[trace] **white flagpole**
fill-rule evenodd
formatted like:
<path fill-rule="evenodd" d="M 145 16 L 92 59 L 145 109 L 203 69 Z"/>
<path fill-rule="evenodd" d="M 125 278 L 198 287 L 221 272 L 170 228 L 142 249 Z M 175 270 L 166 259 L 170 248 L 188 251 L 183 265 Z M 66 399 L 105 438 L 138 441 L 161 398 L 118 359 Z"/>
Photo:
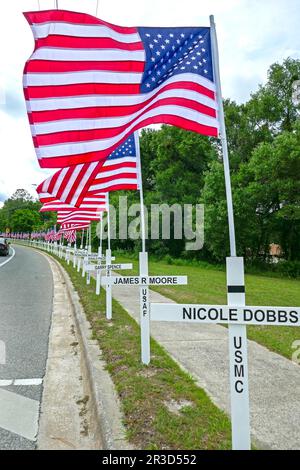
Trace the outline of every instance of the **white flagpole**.
<path fill-rule="evenodd" d="M 85 277 L 85 267 L 88 260 L 88 259 L 86 255 L 83 259 L 82 276 L 83 277 Z M 88 254 L 88 232 L 89 228 L 87 228 L 86 230 L 85 247 L 85 251 L 86 249 L 85 253 Z"/>
<path fill-rule="evenodd" d="M 109 192 L 107 192 L 107 228 L 108 244 L 108 248 L 106 251 L 106 265 L 110 265 L 111 263 L 111 240 L 110 219 L 110 213 L 109 196 Z M 112 287 L 110 283 L 106 286 L 106 317 L 108 320 L 112 319 Z M 106 273 L 107 277 L 111 277 L 111 271 L 109 268 Z"/>
<path fill-rule="evenodd" d="M 101 258 L 102 254 L 102 249 L 103 233 L 103 218 L 101 214 L 100 225 L 100 234 L 99 241 L 98 254 Z"/>
<path fill-rule="evenodd" d="M 232 445 L 234 450 L 247 450 L 251 448 L 250 429 L 249 406 L 248 375 L 247 346 L 247 333 L 245 325 L 229 325 L 230 382 L 231 396 Z M 214 77 L 215 81 L 218 106 L 218 114 L 220 127 L 219 134 L 222 145 L 228 217 L 230 246 L 230 258 L 227 258 L 227 271 L 228 305 L 245 305 L 244 277 L 243 258 L 236 257 L 236 244 L 234 218 L 230 172 L 226 131 L 222 95 L 219 65 L 219 57 L 216 30 L 213 14 L 210 18 L 212 56 Z M 239 357 L 239 371 L 243 371 L 242 381 L 237 373 L 235 360 L 237 353 Z"/>
<path fill-rule="evenodd" d="M 87 234 L 88 240 L 88 254 L 91 254 L 92 250 L 91 241 L 91 221 L 89 227 Z M 90 283 L 90 278 L 91 276 L 90 271 L 87 271 L 87 275 L 86 280 L 87 285 L 91 284 Z M 88 258 L 87 258 L 88 260 L 90 259 Z"/>
<path fill-rule="evenodd" d="M 99 259 L 101 264 L 102 256 L 102 241 L 103 225 L 103 221 L 102 214 L 101 212 L 100 227 L 100 235 L 99 239 L 98 256 L 98 261 Z M 100 295 L 101 279 L 101 270 L 98 270 L 96 276 L 96 295 Z"/>
<path fill-rule="evenodd" d="M 83 249 L 84 233 L 86 231 L 83 229 L 82 228 L 82 233 L 81 240 L 80 249 Z"/>
<path fill-rule="evenodd" d="M 148 286 L 140 286 L 140 317 L 141 339 L 141 357 L 142 363 L 148 365 L 150 362 L 150 313 L 149 290 Z M 139 138 L 138 132 L 135 132 L 134 135 L 137 159 L 138 180 L 138 184 L 140 195 L 140 220 L 142 244 L 142 251 L 139 255 L 139 276 L 148 276 L 149 271 L 148 266 L 148 254 L 146 251 L 146 237 L 145 224 L 144 201 L 143 193 L 142 174 L 140 151 Z"/>
<path fill-rule="evenodd" d="M 84 229 L 82 229 L 81 239 L 80 246 L 80 250 L 84 249 L 83 248 L 84 233 Z M 82 255 L 78 256 L 77 268 L 77 272 L 80 272 L 81 260 L 81 256 Z"/>
<path fill-rule="evenodd" d="M 73 268 L 76 268 L 77 256 L 76 258 L 77 242 L 77 233 L 75 229 L 75 238 L 74 245 L 73 250 L 74 248 L 73 257 Z"/>

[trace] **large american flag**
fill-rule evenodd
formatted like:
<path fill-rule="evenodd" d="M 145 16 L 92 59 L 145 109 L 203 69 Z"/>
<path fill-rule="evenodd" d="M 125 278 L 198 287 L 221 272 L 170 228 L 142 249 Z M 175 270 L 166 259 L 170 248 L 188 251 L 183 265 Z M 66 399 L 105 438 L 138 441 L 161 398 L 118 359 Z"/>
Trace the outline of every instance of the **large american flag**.
<path fill-rule="evenodd" d="M 46 168 L 58 168 L 103 160 L 137 129 L 156 123 L 167 123 L 210 136 L 218 137 L 218 121 L 216 111 L 215 85 L 213 79 L 210 28 L 206 27 L 151 28 L 147 27 L 122 27 L 107 23 L 90 15 L 62 10 L 49 10 L 25 13 L 35 39 L 35 49 L 25 66 L 24 75 L 24 90 L 33 140 L 40 166 Z M 88 169 L 96 174 L 97 170 L 93 167 Z"/>
<path fill-rule="evenodd" d="M 41 202 L 51 201 L 56 198 L 62 202 L 81 207 L 86 200 L 96 197 L 110 191 L 117 190 L 136 190 L 140 188 L 140 181 L 141 175 L 138 156 L 137 154 L 139 150 L 138 134 L 134 133 L 127 138 L 118 148 L 111 153 L 106 161 L 97 164 L 97 173 L 89 172 L 87 174 L 78 169 L 81 165 L 74 166 L 70 168 L 64 168 L 53 175 L 49 177 L 36 188 Z M 84 164 L 85 168 L 96 163 Z"/>

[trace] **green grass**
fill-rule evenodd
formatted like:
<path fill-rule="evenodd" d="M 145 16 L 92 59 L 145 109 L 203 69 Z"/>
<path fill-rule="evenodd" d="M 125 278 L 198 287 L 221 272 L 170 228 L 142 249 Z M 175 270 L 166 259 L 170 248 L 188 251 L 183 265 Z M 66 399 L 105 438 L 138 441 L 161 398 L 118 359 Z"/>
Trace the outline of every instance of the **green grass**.
<path fill-rule="evenodd" d="M 104 316 L 105 306 L 105 297 L 103 289 L 99 298 L 95 293 L 95 281 L 91 278 L 91 285 L 86 285 L 80 274 L 64 261 L 54 257 L 61 263 L 68 273 L 79 295 L 88 319 L 92 326 L 93 338 L 97 340 L 102 351 L 102 357 L 106 363 L 117 390 L 121 402 L 128 439 L 139 449 L 183 449 L 215 449 L 222 450 L 231 448 L 231 428 L 228 416 L 214 405 L 204 391 L 198 387 L 190 376 L 182 371 L 179 367 L 156 341 L 151 340 L 151 363 L 148 367 L 142 365 L 140 359 L 140 328 L 118 302 L 113 301 L 113 321 L 107 321 Z M 178 402 L 185 400 L 189 403 L 176 413 L 166 406 L 173 401 Z"/>
<path fill-rule="evenodd" d="M 198 266 L 182 266 L 170 265 L 165 262 L 149 260 L 149 274 L 164 275 L 188 275 L 188 286 L 176 286 L 156 287 L 152 289 L 179 303 L 226 304 L 226 272 L 216 269 Z M 300 280 L 269 277 L 265 275 L 255 275 L 249 274 L 245 276 L 246 292 L 246 301 L 248 305 L 287 306 L 300 306 Z M 293 342 L 300 339 L 300 327 L 270 326 L 247 326 L 248 338 L 257 342 L 271 350 L 290 359 L 294 351 L 292 347 Z M 132 262 L 134 266 L 133 274 L 138 274 L 138 261 L 115 253 L 118 262 Z M 129 275 L 129 271 L 125 271 L 121 274 Z"/>

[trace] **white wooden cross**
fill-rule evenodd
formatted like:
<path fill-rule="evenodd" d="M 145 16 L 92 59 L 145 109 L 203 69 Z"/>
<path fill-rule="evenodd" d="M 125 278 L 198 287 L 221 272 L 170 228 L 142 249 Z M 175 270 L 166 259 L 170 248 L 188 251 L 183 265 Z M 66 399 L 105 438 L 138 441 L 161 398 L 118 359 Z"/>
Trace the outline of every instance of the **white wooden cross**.
<path fill-rule="evenodd" d="M 128 270 L 133 268 L 132 263 L 124 264 L 112 264 L 112 262 L 115 258 L 111 256 L 111 250 L 107 249 L 105 259 L 105 264 L 85 264 L 85 269 L 89 274 L 92 270 L 97 273 L 97 280 L 99 279 L 99 285 L 96 284 L 96 293 L 100 292 L 100 275 L 101 271 L 106 271 L 106 278 L 109 279 L 111 278 L 111 270 Z M 108 320 L 112 319 L 112 287 L 110 282 L 108 280 L 106 288 L 106 317 Z M 99 278 L 98 277 L 99 272 Z"/>
<path fill-rule="evenodd" d="M 101 282 L 110 289 L 114 286 L 140 286 L 140 318 L 141 340 L 141 359 L 142 363 L 148 365 L 150 362 L 150 310 L 149 289 L 149 285 L 166 285 L 170 286 L 183 285 L 187 285 L 187 276 L 174 276 L 170 275 L 150 276 L 148 274 L 147 252 L 141 252 L 139 260 L 140 264 L 140 276 L 103 276 Z M 119 269 L 124 269 L 120 267 Z"/>
<path fill-rule="evenodd" d="M 234 450 L 249 450 L 251 446 L 250 433 L 248 371 L 246 325 L 300 326 L 300 307 L 247 306 L 245 300 L 245 291 L 243 257 L 228 257 L 227 262 L 227 284 L 228 300 L 227 305 L 170 304 L 164 303 L 151 303 L 151 320 L 155 321 L 220 324 L 227 324 L 229 337 L 230 387 L 231 403 L 232 445 Z"/>

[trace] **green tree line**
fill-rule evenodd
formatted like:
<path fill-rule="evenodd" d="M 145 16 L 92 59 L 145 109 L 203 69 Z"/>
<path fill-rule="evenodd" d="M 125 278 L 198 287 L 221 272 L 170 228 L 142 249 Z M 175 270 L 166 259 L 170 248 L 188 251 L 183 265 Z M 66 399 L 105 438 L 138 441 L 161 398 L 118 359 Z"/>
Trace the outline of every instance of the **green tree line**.
<path fill-rule="evenodd" d="M 231 100 L 225 100 L 224 104 L 230 159 L 238 254 L 251 261 L 267 260 L 270 243 L 281 245 L 284 259 L 291 261 L 300 260 L 300 135 L 299 108 L 292 102 L 293 83 L 300 78 L 300 61 L 289 58 L 280 64 L 276 63 L 269 68 L 267 82 L 251 95 L 247 103 L 239 104 Z M 148 208 L 153 204 L 205 204 L 205 243 L 202 250 L 195 252 L 185 252 L 185 240 L 148 240 L 148 250 L 158 256 L 167 255 L 174 257 L 191 257 L 215 262 L 222 261 L 229 252 L 228 228 L 222 155 L 219 141 L 174 127 L 164 125 L 159 129 L 144 129 L 141 133 L 140 140 L 145 203 Z M 17 193 L 6 201 L 0 212 L 0 231 L 8 227 L 13 231 L 30 231 L 48 227 L 54 224 L 54 215 L 37 213 L 41 205 L 28 196 Z M 140 251 L 140 241 L 116 240 L 113 246 L 129 250 Z M 128 203 L 139 202 L 138 192 L 127 191 Z M 112 204 L 118 208 L 118 197 L 122 192 L 113 192 L 110 198 Z"/>
<path fill-rule="evenodd" d="M 42 205 L 39 201 L 34 199 L 25 189 L 17 189 L 13 195 L 5 201 L 3 206 L 0 210 L 0 232 L 4 232 L 8 229 L 12 233 L 30 233 L 34 231 L 46 230 L 55 224 L 56 218 L 55 213 L 47 212 L 49 213 L 40 213 L 39 211 Z"/>
<path fill-rule="evenodd" d="M 238 254 L 244 256 L 249 260 L 265 260 L 269 253 L 269 247 L 271 243 L 280 245 L 284 259 L 291 261 L 300 260 L 300 136 L 299 107 L 292 103 L 293 81 L 300 79 L 300 61 L 288 58 L 281 64 L 275 63 L 269 69 L 267 83 L 252 94 L 248 102 L 241 104 L 228 100 L 224 101 L 227 133 L 229 147 Z M 144 129 L 140 137 L 145 203 L 148 207 L 154 203 L 176 203 L 205 204 L 205 246 L 200 252 L 184 253 L 184 244 L 181 240 L 159 241 L 148 241 L 149 250 L 157 254 L 168 254 L 175 257 L 182 256 L 190 256 L 213 261 L 222 261 L 229 252 L 228 228 L 223 165 L 220 144 L 216 139 L 212 139 L 171 126 L 162 126 L 160 130 Z M 140 245 L 136 242 L 125 241 L 118 244 L 124 248 L 131 249 Z M 138 201 L 138 195 L 128 193 L 129 200 Z M 117 194 L 110 198 L 116 203 Z"/>

